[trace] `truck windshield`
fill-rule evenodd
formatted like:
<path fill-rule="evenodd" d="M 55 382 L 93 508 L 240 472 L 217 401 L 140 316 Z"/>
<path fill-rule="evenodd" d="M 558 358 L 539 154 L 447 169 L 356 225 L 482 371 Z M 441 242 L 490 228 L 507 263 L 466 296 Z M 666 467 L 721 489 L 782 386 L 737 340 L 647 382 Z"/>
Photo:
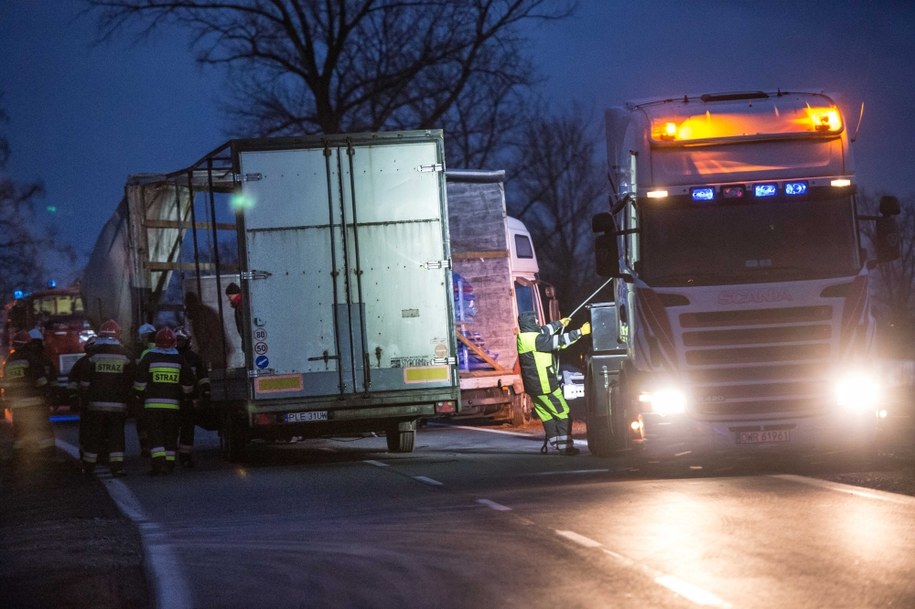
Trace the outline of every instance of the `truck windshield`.
<path fill-rule="evenodd" d="M 694 205 L 670 206 L 651 204 L 643 206 L 641 213 L 641 261 L 640 276 L 651 285 L 703 285 L 765 282 L 847 276 L 857 272 L 859 257 L 850 196 L 800 201 L 774 201 L 763 204 L 729 204 L 704 207 Z"/>

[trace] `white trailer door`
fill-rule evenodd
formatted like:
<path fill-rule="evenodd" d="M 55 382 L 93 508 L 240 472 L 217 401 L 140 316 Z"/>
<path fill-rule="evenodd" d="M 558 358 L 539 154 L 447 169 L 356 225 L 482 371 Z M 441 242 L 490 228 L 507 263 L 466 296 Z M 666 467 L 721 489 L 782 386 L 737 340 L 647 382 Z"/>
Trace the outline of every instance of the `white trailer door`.
<path fill-rule="evenodd" d="M 242 176 L 257 176 L 243 183 L 247 289 L 250 300 L 250 342 L 255 372 L 289 380 L 271 385 L 280 397 L 295 395 L 316 396 L 451 385 L 450 368 L 435 361 L 437 356 L 450 355 L 450 308 L 446 268 L 434 268 L 444 257 L 441 173 L 424 169 L 441 163 L 435 141 L 405 144 L 355 144 L 308 149 L 253 151 L 238 154 Z"/>

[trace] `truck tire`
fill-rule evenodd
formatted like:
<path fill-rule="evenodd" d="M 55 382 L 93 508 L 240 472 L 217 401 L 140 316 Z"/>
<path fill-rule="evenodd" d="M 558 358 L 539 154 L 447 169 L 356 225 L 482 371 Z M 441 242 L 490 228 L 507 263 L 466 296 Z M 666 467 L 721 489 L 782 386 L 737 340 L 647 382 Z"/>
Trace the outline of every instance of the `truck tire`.
<path fill-rule="evenodd" d="M 233 463 L 243 462 L 246 457 L 248 439 L 246 431 L 243 424 L 232 411 L 228 411 L 221 414 L 219 436 L 221 453 L 224 460 Z"/>
<path fill-rule="evenodd" d="M 415 440 L 417 421 L 410 421 L 405 423 L 394 424 L 386 430 L 386 438 L 388 451 L 396 453 L 408 453 L 413 452 L 415 444 Z"/>
<path fill-rule="evenodd" d="M 512 425 L 516 427 L 523 427 L 530 424 L 534 417 L 531 399 L 527 394 L 522 392 L 513 396 L 511 401 L 512 417 Z"/>

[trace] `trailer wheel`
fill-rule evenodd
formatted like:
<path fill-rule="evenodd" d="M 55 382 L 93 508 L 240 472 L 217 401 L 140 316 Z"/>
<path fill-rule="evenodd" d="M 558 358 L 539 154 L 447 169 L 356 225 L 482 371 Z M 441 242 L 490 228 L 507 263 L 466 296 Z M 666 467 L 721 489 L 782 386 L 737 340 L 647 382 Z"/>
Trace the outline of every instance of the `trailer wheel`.
<path fill-rule="evenodd" d="M 246 454 L 246 449 L 248 440 L 246 431 L 242 423 L 233 412 L 229 411 L 223 413 L 220 420 L 219 436 L 221 453 L 224 460 L 234 463 L 244 461 Z"/>
<path fill-rule="evenodd" d="M 523 427 L 530 424 L 533 419 L 533 409 L 531 399 L 526 393 L 522 392 L 513 396 L 511 400 L 512 420 L 512 425 L 516 427 Z"/>
<path fill-rule="evenodd" d="M 391 425 L 386 431 L 386 435 L 387 447 L 389 452 L 404 453 L 409 453 L 414 451 L 417 422 L 414 420 Z"/>

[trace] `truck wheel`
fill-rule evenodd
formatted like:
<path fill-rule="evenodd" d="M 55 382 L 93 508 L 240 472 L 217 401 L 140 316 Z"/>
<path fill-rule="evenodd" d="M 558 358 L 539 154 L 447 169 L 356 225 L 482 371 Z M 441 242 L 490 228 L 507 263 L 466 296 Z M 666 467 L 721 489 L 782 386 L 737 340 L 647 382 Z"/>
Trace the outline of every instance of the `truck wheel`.
<path fill-rule="evenodd" d="M 390 426 L 386 431 L 387 448 L 389 452 L 402 453 L 408 453 L 413 452 L 415 443 L 416 427 L 416 421 L 410 421 Z"/>
<path fill-rule="evenodd" d="M 247 436 L 244 428 L 241 423 L 232 412 L 227 412 L 222 414 L 219 433 L 221 453 L 224 460 L 234 463 L 244 461 L 246 456 Z"/>
<path fill-rule="evenodd" d="M 587 421 L 587 445 L 590 453 L 598 457 L 610 457 L 615 455 L 617 450 L 610 424 L 609 417 L 590 416 Z"/>
<path fill-rule="evenodd" d="M 533 419 L 533 409 L 531 399 L 527 394 L 522 392 L 513 396 L 511 401 L 512 417 L 512 425 L 516 427 L 522 427 L 531 423 Z"/>

